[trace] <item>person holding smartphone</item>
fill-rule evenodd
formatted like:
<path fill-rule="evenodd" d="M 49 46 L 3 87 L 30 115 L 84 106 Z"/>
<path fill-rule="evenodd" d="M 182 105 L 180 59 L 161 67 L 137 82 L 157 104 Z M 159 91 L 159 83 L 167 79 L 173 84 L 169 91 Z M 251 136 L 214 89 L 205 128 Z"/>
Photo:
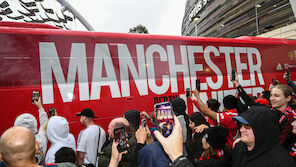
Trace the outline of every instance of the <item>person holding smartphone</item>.
<path fill-rule="evenodd" d="M 99 151 L 99 159 L 98 161 L 99 167 L 107 167 L 111 159 L 111 154 L 113 147 L 113 140 L 117 141 L 116 140 L 116 136 L 117 137 L 115 133 L 118 132 L 118 131 L 114 129 L 123 128 L 126 134 L 126 138 L 125 139 L 128 146 L 127 150 L 127 154 L 121 155 L 123 156 L 121 162 L 120 161 L 120 166 L 131 166 L 133 163 L 132 159 L 133 157 L 134 152 L 133 152 L 136 145 L 136 137 L 133 135 L 129 135 L 132 133 L 128 130 L 130 130 L 130 125 L 127 119 L 123 117 L 118 117 L 111 120 L 108 126 L 108 130 L 107 130 L 109 135 L 109 139 L 111 142 L 103 148 L 102 149 L 100 153 Z M 118 145 L 120 144 L 118 141 Z M 120 152 L 119 149 L 118 152 Z"/>
<path fill-rule="evenodd" d="M 218 124 L 216 125 L 222 126 L 229 129 L 229 134 L 227 138 L 227 144 L 230 146 L 234 145 L 233 144 L 233 138 L 236 134 L 237 130 L 237 126 L 235 122 L 232 119 L 233 116 L 237 116 L 238 114 L 238 103 L 239 99 L 232 95 L 228 95 L 223 98 L 224 111 L 219 113 L 216 112 L 212 110 L 206 105 L 204 104 L 200 98 L 199 93 L 200 92 L 196 89 L 195 88 L 194 95 L 195 95 L 197 100 L 196 100 L 201 112 L 202 113 L 207 116 L 215 122 Z"/>
<path fill-rule="evenodd" d="M 33 96 L 35 97 L 31 99 L 32 104 L 38 108 L 39 119 L 40 127 L 38 131 L 37 126 L 37 121 L 35 117 L 33 115 L 29 113 L 25 113 L 20 115 L 15 119 L 14 126 L 20 126 L 25 127 L 29 129 L 35 134 L 36 140 L 39 144 L 40 148 L 36 154 L 36 158 L 37 164 L 44 165 L 45 163 L 45 154 L 47 150 L 47 145 L 48 141 L 46 131 L 46 126 L 48 121 L 48 117 L 44 109 L 41 100 L 41 96 L 40 98 L 39 93 L 38 91 L 38 96 Z M 32 94 L 34 94 L 35 90 Z"/>
<path fill-rule="evenodd" d="M 288 86 L 290 86 L 292 88 L 294 93 L 296 93 L 296 86 L 295 81 L 294 83 L 291 79 L 290 72 L 286 72 L 283 76 L 283 77 L 286 81 Z"/>

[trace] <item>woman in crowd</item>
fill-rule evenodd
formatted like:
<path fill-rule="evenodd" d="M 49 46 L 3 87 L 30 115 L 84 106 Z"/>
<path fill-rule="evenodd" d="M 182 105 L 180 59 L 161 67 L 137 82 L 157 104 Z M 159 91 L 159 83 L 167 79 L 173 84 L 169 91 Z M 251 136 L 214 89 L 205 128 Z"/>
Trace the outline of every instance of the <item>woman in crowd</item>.
<path fill-rule="evenodd" d="M 292 110 L 295 109 L 296 103 L 292 98 L 292 92 L 293 92 L 292 88 L 286 85 L 277 85 L 272 88 L 271 93 L 270 100 L 272 108 L 272 110 L 277 118 L 279 122 L 281 135 L 280 136 L 279 143 L 283 145 L 289 152 L 294 143 L 293 143 L 296 139 L 296 135 L 292 133 L 292 128 L 291 123 L 295 120 L 296 116 L 296 115 L 294 115 L 295 111 Z"/>
<path fill-rule="evenodd" d="M 204 150 L 199 160 L 195 165 L 195 166 L 200 167 L 230 167 L 231 165 L 231 148 L 229 148 L 226 144 L 226 138 L 228 135 L 229 131 L 228 129 L 221 126 L 216 126 L 218 127 L 211 127 L 207 129 L 204 130 L 203 135 L 202 142 L 202 146 Z"/>
<path fill-rule="evenodd" d="M 201 132 L 199 132 L 200 127 L 201 127 L 200 125 L 208 127 L 210 126 L 202 114 L 198 112 L 194 112 L 196 113 L 192 113 L 189 117 L 189 126 L 193 132 L 191 141 L 186 143 L 186 145 L 188 153 L 188 158 L 192 163 L 197 162 L 200 157 L 202 152 L 203 152 L 202 145 L 202 137 L 203 137 Z M 197 129 L 197 133 L 196 131 Z"/>

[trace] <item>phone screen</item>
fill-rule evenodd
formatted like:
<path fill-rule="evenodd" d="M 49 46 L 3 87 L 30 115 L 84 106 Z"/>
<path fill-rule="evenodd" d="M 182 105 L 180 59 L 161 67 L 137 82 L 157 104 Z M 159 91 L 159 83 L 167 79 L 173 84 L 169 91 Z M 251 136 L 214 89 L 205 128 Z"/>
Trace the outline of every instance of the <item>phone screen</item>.
<path fill-rule="evenodd" d="M 31 102 L 34 103 L 34 101 L 38 101 L 39 97 L 39 92 L 37 91 L 33 91 L 32 94 Z"/>
<path fill-rule="evenodd" d="M 161 132 L 164 137 L 168 137 L 172 132 L 174 124 L 174 116 L 173 118 L 174 112 L 173 114 L 171 103 L 169 102 L 165 102 L 163 103 L 159 103 L 155 104 L 154 109 L 155 107 L 157 122 L 159 131 Z"/>
<path fill-rule="evenodd" d="M 115 128 L 114 131 L 114 137 L 115 141 L 119 143 L 117 147 L 117 148 L 119 152 L 123 152 L 123 151 L 127 150 L 127 134 L 124 128 L 125 127 L 121 127 L 119 128 Z"/>

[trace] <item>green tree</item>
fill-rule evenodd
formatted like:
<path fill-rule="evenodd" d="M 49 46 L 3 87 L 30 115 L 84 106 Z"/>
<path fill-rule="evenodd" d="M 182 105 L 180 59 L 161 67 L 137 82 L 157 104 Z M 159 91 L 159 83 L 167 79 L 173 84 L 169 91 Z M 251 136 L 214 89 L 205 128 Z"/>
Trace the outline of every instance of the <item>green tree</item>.
<path fill-rule="evenodd" d="M 149 33 L 146 27 L 140 24 L 137 26 L 129 29 L 129 33 L 138 33 L 149 34 Z"/>

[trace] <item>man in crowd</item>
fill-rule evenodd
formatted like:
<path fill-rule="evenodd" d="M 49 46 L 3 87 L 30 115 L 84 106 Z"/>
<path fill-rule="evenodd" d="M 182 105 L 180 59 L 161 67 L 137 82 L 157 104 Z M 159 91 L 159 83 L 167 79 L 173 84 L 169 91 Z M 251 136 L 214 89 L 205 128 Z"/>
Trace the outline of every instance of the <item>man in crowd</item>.
<path fill-rule="evenodd" d="M 33 101 L 33 103 L 38 109 L 39 115 L 39 119 L 40 127 L 38 131 L 37 126 L 37 121 L 35 117 L 32 114 L 26 113 L 20 115 L 15 119 L 14 126 L 20 126 L 25 127 L 29 129 L 35 134 L 36 134 L 36 140 L 39 144 L 39 149 L 36 153 L 36 160 L 39 165 L 44 165 L 45 163 L 45 155 L 47 148 L 47 141 L 48 143 L 46 132 L 46 127 L 48 119 L 48 117 L 43 107 L 41 102 L 41 98 L 39 97 L 37 101 Z"/>
<path fill-rule="evenodd" d="M 40 167 L 40 166 L 36 164 L 35 155 L 35 151 L 38 150 L 39 144 L 35 141 L 35 136 L 31 130 L 27 128 L 23 127 L 12 127 L 4 132 L 0 139 L 0 153 L 2 157 L 2 158 L 8 167 L 18 167 L 22 166 L 27 167 Z"/>
<path fill-rule="evenodd" d="M 132 134 L 128 131 L 130 129 L 128 120 L 122 117 L 117 117 L 119 118 L 115 118 L 109 123 L 108 128 L 109 140 L 112 141 L 114 140 L 114 129 L 124 127 L 125 131 L 129 134 L 127 138 L 127 143 L 129 146 L 127 150 L 127 154 L 123 155 L 120 163 L 119 164 L 120 167 L 130 167 L 132 162 L 133 156 L 134 150 L 133 152 L 135 145 L 136 147 L 136 139 L 134 135 L 130 135 Z M 99 158 L 99 167 L 107 167 L 109 163 L 111 158 L 112 148 L 113 142 L 111 142 L 105 147 L 104 147 L 100 153 Z"/>
<path fill-rule="evenodd" d="M 82 125 L 86 126 L 86 129 L 82 130 L 79 134 L 77 145 L 77 165 L 86 164 L 92 164 L 96 165 L 97 159 L 97 153 L 100 152 L 103 145 L 106 140 L 106 135 L 104 129 L 94 123 L 93 119 L 98 117 L 94 117 L 94 113 L 90 108 L 86 108 L 76 115 L 80 117 L 80 121 Z"/>
<path fill-rule="evenodd" d="M 285 149 L 278 143 L 279 133 L 279 129 L 278 124 L 276 119 L 270 110 L 265 106 L 252 106 L 252 107 L 238 116 L 233 118 L 235 120 L 239 123 L 240 129 L 241 137 L 237 139 L 234 143 L 233 157 L 232 162 L 232 166 L 239 167 L 251 166 L 270 167 L 292 167 L 296 166 L 296 164 Z"/>

